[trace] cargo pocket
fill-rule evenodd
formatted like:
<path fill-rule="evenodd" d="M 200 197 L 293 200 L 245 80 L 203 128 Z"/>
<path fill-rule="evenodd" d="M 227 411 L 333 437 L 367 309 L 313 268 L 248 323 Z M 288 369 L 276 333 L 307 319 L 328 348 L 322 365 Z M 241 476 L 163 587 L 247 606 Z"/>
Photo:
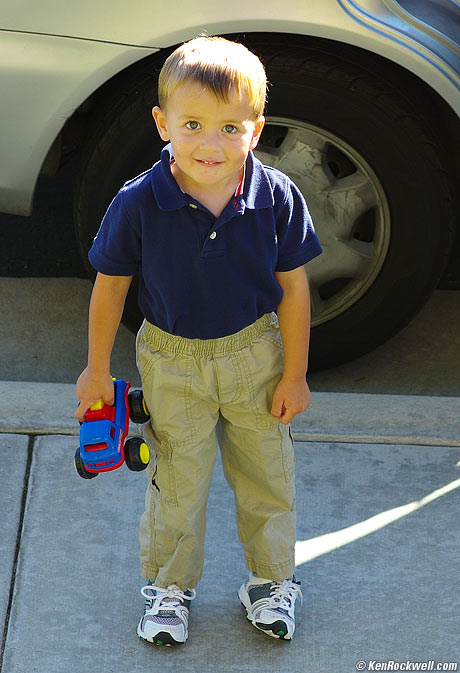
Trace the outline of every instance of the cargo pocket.
<path fill-rule="evenodd" d="M 281 436 L 281 451 L 283 470 L 285 480 L 288 484 L 293 479 L 294 475 L 295 459 L 293 438 L 290 426 L 279 423 L 279 429 Z"/>
<path fill-rule="evenodd" d="M 247 348 L 237 352 L 244 393 L 240 401 L 252 412 L 258 431 L 270 431 L 276 428 L 276 420 L 271 414 L 271 408 L 274 392 L 281 378 L 282 371 L 281 362 L 281 351 L 274 343 L 271 338 L 266 339 L 263 335 Z"/>
<path fill-rule="evenodd" d="M 170 505 L 178 506 L 175 472 L 173 464 L 173 444 L 167 435 L 163 433 L 154 433 L 157 455 L 157 460 L 156 471 L 151 485 L 159 491 L 159 495 L 162 501 Z"/>

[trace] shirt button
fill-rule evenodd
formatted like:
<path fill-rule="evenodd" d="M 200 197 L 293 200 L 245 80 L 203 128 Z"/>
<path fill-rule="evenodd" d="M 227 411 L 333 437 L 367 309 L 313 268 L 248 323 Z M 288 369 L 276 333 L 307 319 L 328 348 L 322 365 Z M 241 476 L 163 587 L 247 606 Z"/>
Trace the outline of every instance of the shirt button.
<path fill-rule="evenodd" d="M 210 239 L 214 239 L 213 240 L 215 239 L 217 235 L 216 232 L 212 232 L 210 235 Z"/>
<path fill-rule="evenodd" d="M 194 203 L 190 203 L 189 206 L 190 207 L 196 209 L 199 207 L 195 204 Z"/>

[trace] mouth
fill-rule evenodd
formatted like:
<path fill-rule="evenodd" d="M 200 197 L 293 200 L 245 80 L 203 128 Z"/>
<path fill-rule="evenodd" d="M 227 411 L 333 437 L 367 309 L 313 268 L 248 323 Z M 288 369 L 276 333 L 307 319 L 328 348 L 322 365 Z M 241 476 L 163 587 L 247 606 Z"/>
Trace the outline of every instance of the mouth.
<path fill-rule="evenodd" d="M 217 166 L 224 162 L 197 159 L 196 161 L 201 164 L 207 166 Z"/>

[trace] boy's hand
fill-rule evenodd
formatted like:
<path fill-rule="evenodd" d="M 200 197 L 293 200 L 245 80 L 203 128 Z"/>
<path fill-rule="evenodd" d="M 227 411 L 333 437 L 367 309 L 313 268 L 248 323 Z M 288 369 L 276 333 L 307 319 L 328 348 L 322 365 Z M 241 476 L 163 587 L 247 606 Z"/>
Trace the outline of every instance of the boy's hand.
<path fill-rule="evenodd" d="M 282 378 L 275 390 L 272 403 L 271 414 L 280 420 L 284 424 L 288 424 L 297 414 L 306 410 L 310 404 L 311 400 L 311 394 L 305 378 L 292 380 L 286 380 Z"/>
<path fill-rule="evenodd" d="M 82 373 L 77 381 L 76 388 L 77 396 L 80 402 L 75 415 L 78 421 L 83 422 L 83 418 L 86 411 L 97 401 L 102 400 L 104 404 L 110 405 L 114 405 L 114 387 L 112 378 L 110 374 L 96 375 L 87 368 Z"/>

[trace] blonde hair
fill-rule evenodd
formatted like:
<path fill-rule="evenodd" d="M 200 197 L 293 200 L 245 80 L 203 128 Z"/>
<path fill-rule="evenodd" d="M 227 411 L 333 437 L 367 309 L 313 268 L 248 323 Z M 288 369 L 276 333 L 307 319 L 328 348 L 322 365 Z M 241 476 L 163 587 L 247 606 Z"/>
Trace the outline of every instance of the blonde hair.
<path fill-rule="evenodd" d="M 164 110 L 168 99 L 181 84 L 188 82 L 200 83 L 221 101 L 228 103 L 231 95 L 236 95 L 238 99 L 248 98 L 256 119 L 263 114 L 266 101 L 267 80 L 264 68 L 258 57 L 241 44 L 219 37 L 201 36 L 179 46 L 166 60 L 160 73 L 158 86 L 159 104 Z"/>

